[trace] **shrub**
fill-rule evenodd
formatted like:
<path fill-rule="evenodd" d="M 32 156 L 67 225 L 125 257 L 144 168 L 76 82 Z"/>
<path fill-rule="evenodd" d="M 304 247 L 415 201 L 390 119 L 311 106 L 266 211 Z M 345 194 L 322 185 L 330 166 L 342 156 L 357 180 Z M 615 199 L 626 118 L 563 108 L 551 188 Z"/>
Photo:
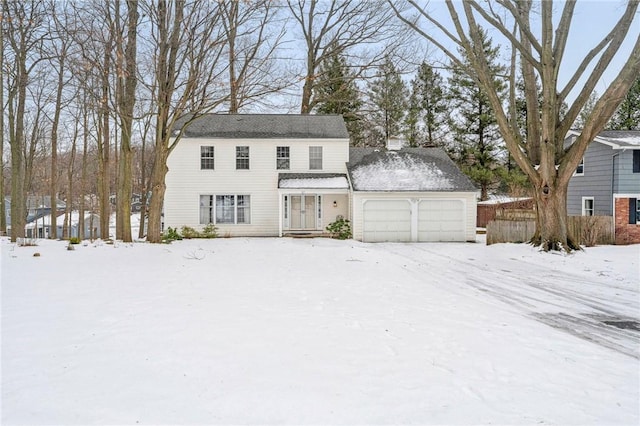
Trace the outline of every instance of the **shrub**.
<path fill-rule="evenodd" d="M 210 223 L 204 227 L 202 232 L 200 234 L 202 239 L 203 238 L 216 238 L 217 236 L 217 229 L 214 225 Z"/>
<path fill-rule="evenodd" d="M 165 243 L 170 243 L 173 241 L 182 239 L 182 237 L 175 228 L 168 227 L 166 232 L 164 233 L 163 234 L 162 241 Z"/>
<path fill-rule="evenodd" d="M 181 227 L 182 237 L 186 239 L 201 238 L 217 238 L 217 229 L 214 224 L 209 224 L 204 227 L 202 231 L 200 232 L 191 227 L 185 226 Z"/>
<path fill-rule="evenodd" d="M 71 237 L 69 240 L 69 244 L 80 244 L 81 240 L 77 237 Z"/>
<path fill-rule="evenodd" d="M 352 233 L 349 220 L 346 220 L 341 218 L 329 224 L 325 229 L 330 233 L 332 238 L 343 240 L 348 239 L 352 237 Z"/>
<path fill-rule="evenodd" d="M 198 233 L 194 228 L 186 226 L 183 226 L 181 229 L 182 237 L 186 239 L 198 238 Z"/>

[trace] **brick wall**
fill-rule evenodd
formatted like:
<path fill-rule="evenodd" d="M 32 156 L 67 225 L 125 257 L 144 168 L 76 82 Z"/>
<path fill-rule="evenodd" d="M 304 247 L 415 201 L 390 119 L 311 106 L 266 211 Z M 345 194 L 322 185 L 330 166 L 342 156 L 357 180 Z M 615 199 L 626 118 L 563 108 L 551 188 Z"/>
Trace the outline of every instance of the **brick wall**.
<path fill-rule="evenodd" d="M 640 243 L 640 224 L 629 224 L 629 198 L 615 198 L 615 244 L 633 244 Z"/>

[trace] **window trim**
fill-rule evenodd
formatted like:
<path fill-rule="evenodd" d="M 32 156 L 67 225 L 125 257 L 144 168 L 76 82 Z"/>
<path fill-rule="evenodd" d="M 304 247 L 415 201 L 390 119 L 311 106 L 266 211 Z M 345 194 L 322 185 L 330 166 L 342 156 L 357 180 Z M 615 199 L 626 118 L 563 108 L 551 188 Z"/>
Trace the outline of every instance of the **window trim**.
<path fill-rule="evenodd" d="M 250 147 L 245 145 L 243 146 L 236 146 L 236 170 L 250 170 Z M 240 167 L 241 163 L 243 165 L 246 160 L 246 167 Z M 246 158 L 244 152 L 244 148 L 246 148 Z"/>
<path fill-rule="evenodd" d="M 583 156 L 580 162 L 576 168 L 575 172 L 574 172 L 573 176 L 584 176 L 584 175 L 585 160 Z M 581 167 L 582 171 L 578 171 Z"/>
<path fill-rule="evenodd" d="M 582 210 L 582 216 L 594 216 L 595 214 L 595 198 L 592 196 L 583 196 L 582 198 L 582 202 L 581 206 Z M 587 214 L 587 209 L 585 203 L 587 201 L 591 201 L 591 214 Z"/>
<path fill-rule="evenodd" d="M 200 170 L 215 170 L 215 146 L 211 145 L 200 145 Z M 210 162 L 212 167 L 204 167 L 205 162 Z M 210 148 L 211 152 L 206 152 L 204 151 Z M 205 156 L 205 154 L 212 154 L 209 156 Z"/>
<path fill-rule="evenodd" d="M 291 153 L 290 146 L 276 146 L 276 170 L 290 170 L 291 160 Z M 283 165 L 281 168 L 281 162 L 286 162 L 286 167 Z M 286 156 L 281 156 L 281 153 L 283 153 L 286 152 Z"/>
<path fill-rule="evenodd" d="M 200 208 L 199 215 L 199 225 L 205 225 L 211 224 L 218 225 L 251 225 L 251 194 L 240 193 L 242 194 L 200 194 L 199 197 Z M 218 201 L 219 197 L 232 197 L 233 217 L 233 222 L 222 222 L 218 221 L 218 212 L 219 206 Z M 204 208 L 208 209 L 206 215 L 211 221 L 204 223 L 202 220 L 203 215 L 201 210 Z M 238 221 L 238 210 L 244 210 L 245 221 L 241 222 Z M 202 204 L 203 197 L 208 197 L 209 204 L 206 206 Z M 243 202 L 247 203 L 247 205 L 239 206 L 239 197 L 243 197 Z"/>
<path fill-rule="evenodd" d="M 323 146 L 309 146 L 309 170 L 323 170 Z M 319 166 L 313 162 L 315 161 L 319 161 Z M 312 153 L 317 154 L 319 153 L 319 156 L 315 155 L 312 155 Z"/>

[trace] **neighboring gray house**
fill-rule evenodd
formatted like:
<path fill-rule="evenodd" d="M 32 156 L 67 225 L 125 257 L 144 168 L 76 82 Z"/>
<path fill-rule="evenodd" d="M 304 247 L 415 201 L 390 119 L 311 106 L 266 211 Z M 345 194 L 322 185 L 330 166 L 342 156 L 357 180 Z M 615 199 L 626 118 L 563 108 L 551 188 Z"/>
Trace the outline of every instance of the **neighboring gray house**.
<path fill-rule="evenodd" d="M 569 184 L 567 199 L 568 215 L 600 215 L 613 216 L 616 229 L 616 243 L 640 242 L 640 182 L 640 131 L 602 131 L 588 147 L 582 160 Z M 580 133 L 579 131 L 569 131 L 567 144 L 571 144 Z"/>

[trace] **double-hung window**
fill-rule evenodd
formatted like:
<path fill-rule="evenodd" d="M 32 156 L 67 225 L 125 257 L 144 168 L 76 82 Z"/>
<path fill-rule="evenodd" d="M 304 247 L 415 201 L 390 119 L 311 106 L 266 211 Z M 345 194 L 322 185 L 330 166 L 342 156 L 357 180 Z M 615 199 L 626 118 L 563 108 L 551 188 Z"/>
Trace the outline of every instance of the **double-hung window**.
<path fill-rule="evenodd" d="M 213 170 L 215 166 L 214 150 L 214 146 L 201 146 L 201 170 Z"/>
<path fill-rule="evenodd" d="M 200 195 L 200 224 L 250 224 L 250 195 Z"/>
<path fill-rule="evenodd" d="M 290 147 L 286 146 L 277 146 L 276 149 L 276 164 L 278 170 L 290 170 Z"/>
<path fill-rule="evenodd" d="M 633 153 L 633 157 L 632 172 L 635 173 L 640 173 L 640 150 L 634 150 Z"/>
<path fill-rule="evenodd" d="M 236 170 L 249 170 L 249 146 L 236 146 Z"/>
<path fill-rule="evenodd" d="M 634 198 L 630 198 L 628 199 L 629 203 L 629 219 L 628 223 L 631 224 L 639 224 L 640 226 L 640 199 Z"/>
<path fill-rule="evenodd" d="M 585 216 L 593 216 L 594 214 L 594 197 L 582 197 L 582 215 Z"/>
<path fill-rule="evenodd" d="M 322 170 L 323 164 L 322 165 L 323 159 L 323 154 L 321 146 L 309 146 L 309 170 Z"/>
<path fill-rule="evenodd" d="M 579 176 L 585 175 L 584 174 L 584 158 L 582 158 L 575 171 L 574 175 Z"/>

